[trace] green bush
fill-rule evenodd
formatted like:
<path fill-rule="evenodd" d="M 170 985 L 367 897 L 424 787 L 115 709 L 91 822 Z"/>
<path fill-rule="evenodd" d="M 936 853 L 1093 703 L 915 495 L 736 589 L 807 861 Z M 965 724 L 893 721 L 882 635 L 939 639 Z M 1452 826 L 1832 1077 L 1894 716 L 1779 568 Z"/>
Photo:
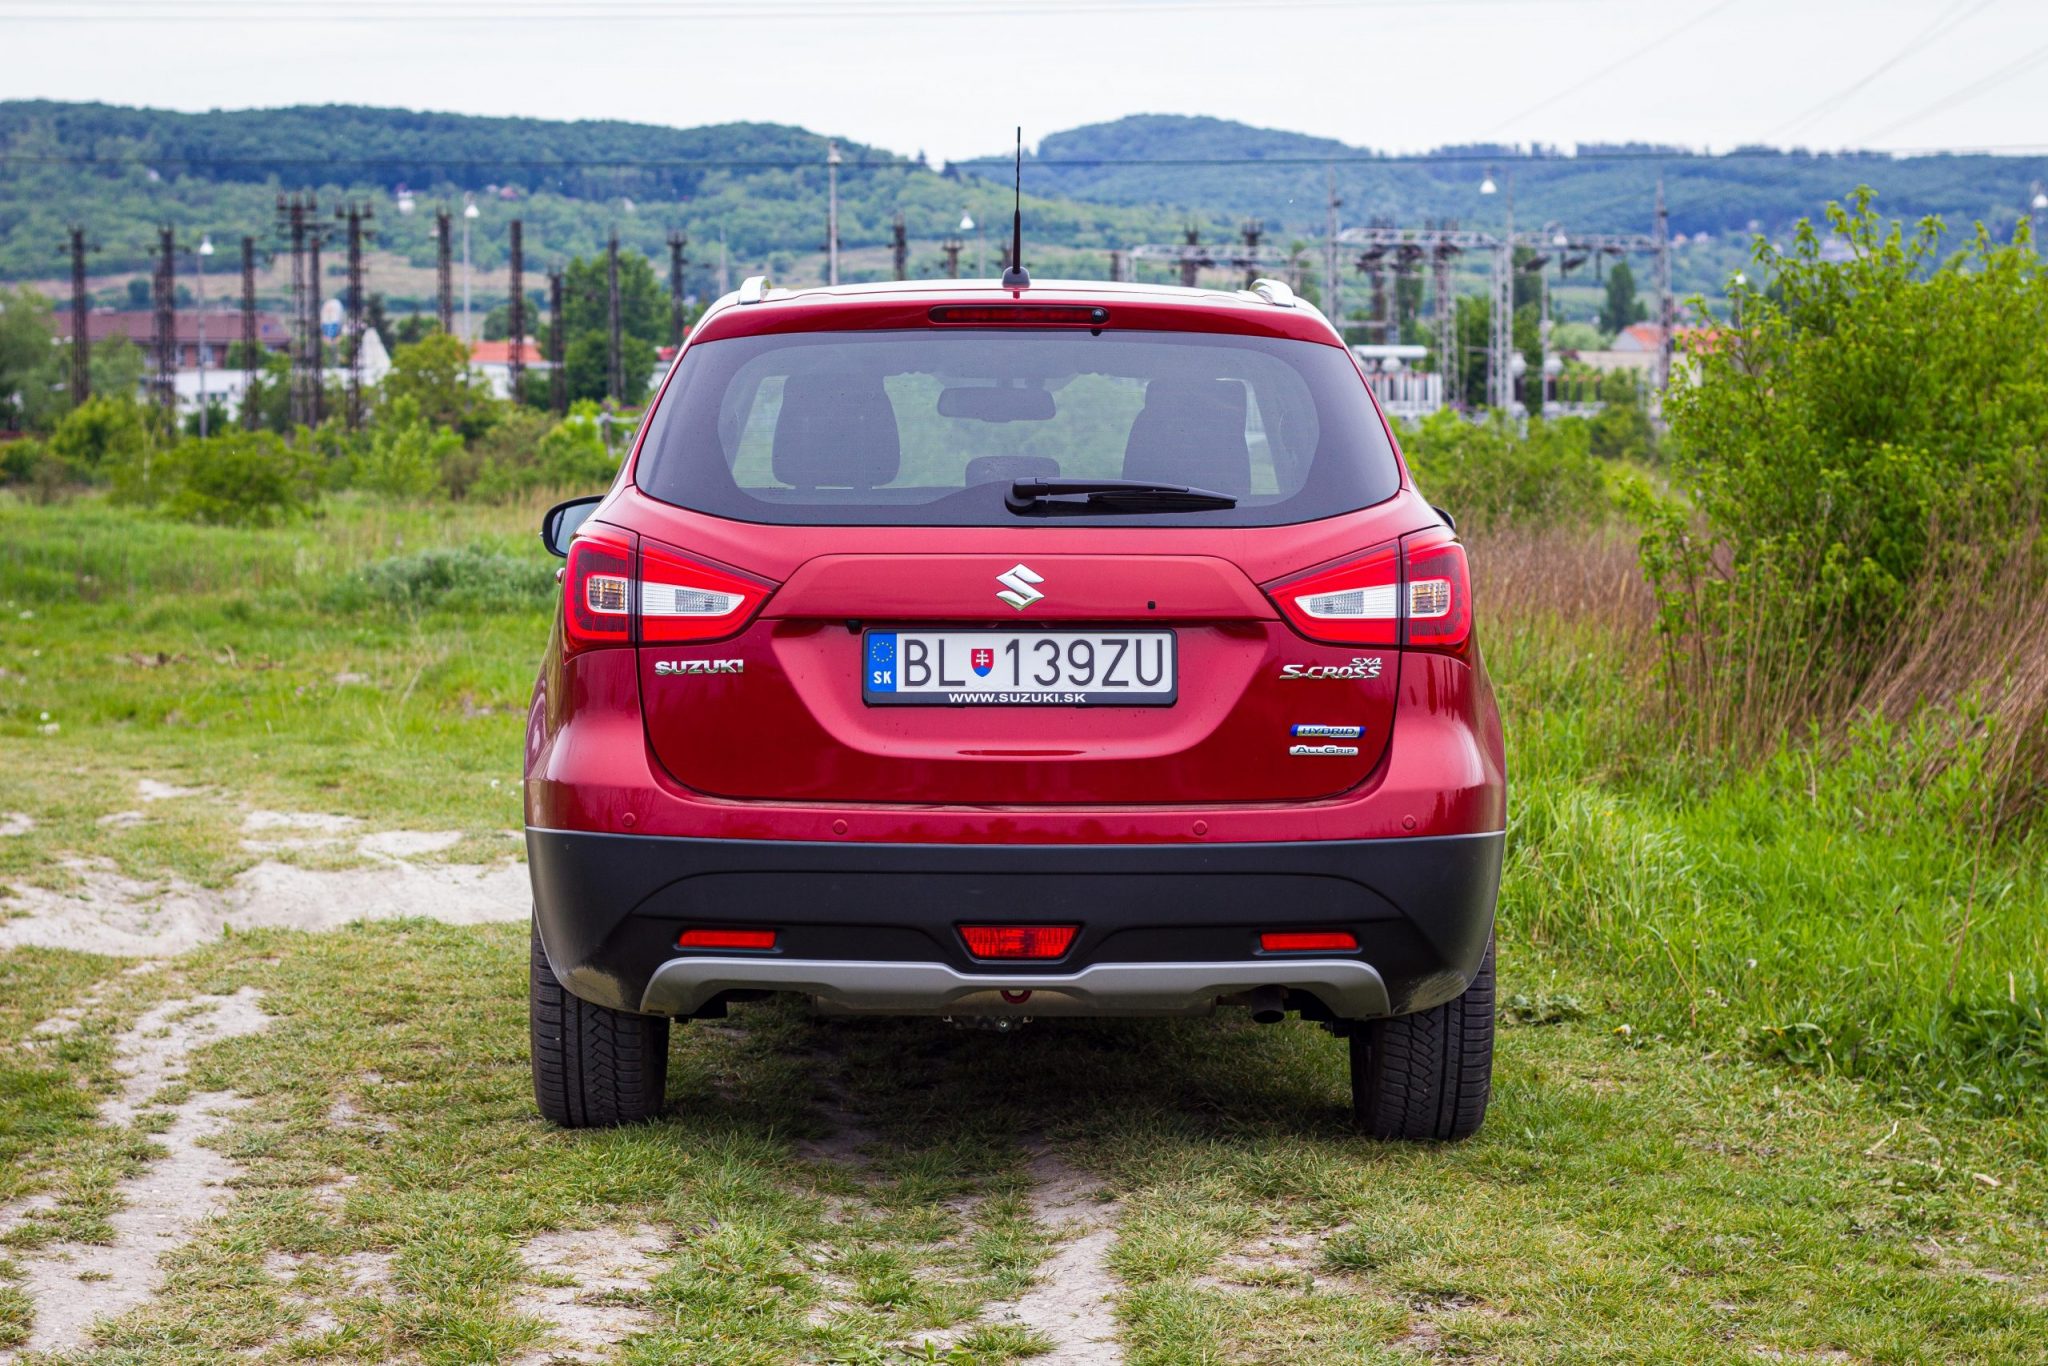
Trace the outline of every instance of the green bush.
<path fill-rule="evenodd" d="M 67 413 L 56 427 L 48 443 L 49 453 L 82 478 L 96 478 L 116 468 L 140 461 L 151 441 L 140 405 L 128 397 L 93 396 Z"/>
<path fill-rule="evenodd" d="M 1402 430 L 1402 446 L 1421 493 L 1456 516 L 1462 530 L 1495 527 L 1511 523 L 1582 524 L 1602 519 L 1609 507 L 1606 471 L 1592 453 L 1589 426 L 1583 419 L 1529 420 L 1526 436 L 1500 414 L 1476 424 L 1446 409 Z"/>
<path fill-rule="evenodd" d="M 160 507 L 169 515 L 187 521 L 222 525 L 273 526 L 308 509 L 317 491 L 303 454 L 272 433 L 232 431 L 202 440 L 186 440 L 164 452 L 142 452 L 114 471 L 117 499 Z"/>
<path fill-rule="evenodd" d="M 432 608 L 476 612 L 506 612 L 542 609 L 550 604 L 555 588 L 555 563 L 535 557 L 517 556 L 475 546 L 423 551 L 378 561 L 364 567 L 334 595 L 330 605 L 349 609 L 381 603 L 416 611 Z"/>
<path fill-rule="evenodd" d="M 1931 592 L 1968 598 L 1986 550 L 2026 554 L 2038 532 L 2043 451 L 2048 447 L 2048 283 L 2022 226 L 2011 245 L 1995 245 L 1980 226 L 1970 249 L 1943 260 L 1939 221 L 1922 222 L 1910 236 L 1872 211 L 1868 189 L 1828 211 L 1832 233 L 1851 248 L 1847 260 L 1825 259 L 1820 231 L 1802 221 L 1787 251 L 1758 244 L 1753 285 L 1736 291 L 1733 312 L 1689 358 L 1698 383 L 1676 387 L 1666 400 L 1683 504 L 1644 502 L 1644 565 L 1659 594 L 1675 702 L 1701 718 L 1710 742 L 1749 730 L 1762 742 L 1868 677 L 1908 608 Z"/>
<path fill-rule="evenodd" d="M 357 487 L 393 498 L 422 498 L 441 488 L 443 465 L 464 447 L 461 435 L 445 428 L 434 427 L 422 420 L 417 403 L 408 397 L 393 402 L 380 417 L 355 465 L 354 480 Z"/>
<path fill-rule="evenodd" d="M 571 414 L 529 446 L 500 448 L 475 479 L 474 491 L 478 497 L 495 499 L 538 488 L 594 491 L 608 486 L 618 470 L 619 456 L 607 448 L 594 404 L 578 404 Z"/>

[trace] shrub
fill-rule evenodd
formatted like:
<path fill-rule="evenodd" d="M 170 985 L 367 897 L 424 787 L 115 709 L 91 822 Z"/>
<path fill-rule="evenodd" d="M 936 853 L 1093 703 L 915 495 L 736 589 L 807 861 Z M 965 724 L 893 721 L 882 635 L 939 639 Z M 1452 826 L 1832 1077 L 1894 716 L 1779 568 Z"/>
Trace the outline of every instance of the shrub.
<path fill-rule="evenodd" d="M 590 490 L 606 487 L 617 472 L 620 458 L 607 448 L 594 404 L 578 404 L 569 416 L 526 447 L 501 447 L 475 480 L 474 491 L 480 497 L 501 498 L 535 488 Z"/>
<path fill-rule="evenodd" d="M 170 515 L 188 521 L 223 525 L 272 526 L 306 510 L 316 491 L 302 455 L 272 433 L 232 431 L 202 440 L 188 440 L 164 452 L 141 456 L 116 471 L 116 495 L 124 500 L 159 506 Z"/>
<path fill-rule="evenodd" d="M 131 399 L 94 395 L 76 407 L 59 422 L 48 443 L 49 453 L 82 478 L 92 478 L 118 467 L 140 461 L 151 442 L 140 405 Z"/>
<path fill-rule="evenodd" d="M 442 465 L 442 481 L 452 497 L 463 498 L 473 495 L 492 496 L 492 484 L 480 490 L 477 486 L 488 474 L 499 490 L 506 488 L 504 472 L 525 467 L 535 459 L 541 441 L 554 424 L 549 414 L 526 407 L 513 407 L 483 436 L 459 451 L 452 452 Z"/>
<path fill-rule="evenodd" d="M 1403 431 L 1402 445 L 1421 492 L 1456 516 L 1462 529 L 1477 529 L 1513 523 L 1584 524 L 1602 519 L 1609 507 L 1606 472 L 1591 451 L 1588 425 L 1583 419 L 1530 420 L 1525 436 L 1500 414 L 1476 424 L 1446 409 Z"/>
<path fill-rule="evenodd" d="M 1645 568 L 1658 591 L 1672 705 L 1706 743 L 1767 749 L 1791 726 L 1838 715 L 1870 676 L 1914 605 L 1931 599 L 1965 612 L 1983 589 L 1985 563 L 2024 557 L 2023 575 L 2038 576 L 2038 482 L 2048 437 L 2048 390 L 2038 358 L 2048 351 L 2048 284 L 2022 226 L 2011 246 L 1996 246 L 1980 226 L 1969 250 L 1942 261 L 1940 222 L 1924 221 L 1911 234 L 1877 216 L 1864 189 L 1846 207 L 1830 205 L 1829 224 L 1851 250 L 1844 261 L 1824 259 L 1820 233 L 1803 221 L 1784 253 L 1760 242 L 1755 254 L 1757 286 L 1737 292 L 1734 311 L 1691 358 L 1699 382 L 1675 388 L 1667 400 L 1684 506 L 1643 500 Z"/>
<path fill-rule="evenodd" d="M 462 438 L 457 432 L 427 425 L 414 401 L 408 398 L 392 403 L 374 429 L 367 446 L 356 460 L 355 482 L 358 487 L 394 498 L 422 498 L 440 488 L 444 463 L 463 448 Z"/>
<path fill-rule="evenodd" d="M 351 608 L 377 602 L 416 611 L 431 608 L 480 612 L 526 611 L 547 607 L 555 590 L 554 562 L 502 553 L 474 546 L 424 551 L 386 559 L 366 566 L 334 596 L 332 605 Z"/>
<path fill-rule="evenodd" d="M 410 401 L 413 413 L 433 427 L 456 430 L 464 439 L 474 439 L 493 426 L 503 405 L 493 397 L 486 382 L 470 368 L 468 347 L 457 337 L 438 332 L 410 345 L 400 346 L 394 354 L 391 369 L 379 386 L 381 404 L 388 406 Z"/>

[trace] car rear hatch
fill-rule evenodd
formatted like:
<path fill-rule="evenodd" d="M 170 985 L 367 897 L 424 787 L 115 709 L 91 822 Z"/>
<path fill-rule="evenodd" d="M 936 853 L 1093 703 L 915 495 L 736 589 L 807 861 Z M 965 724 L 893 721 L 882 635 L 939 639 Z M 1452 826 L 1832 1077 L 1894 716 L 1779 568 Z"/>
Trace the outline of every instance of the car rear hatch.
<path fill-rule="evenodd" d="M 1386 744 L 1394 713 L 1397 657 L 1391 650 L 1316 645 L 1298 636 L 1239 567 L 1216 556 L 1102 553 L 825 553 L 804 562 L 741 635 L 708 645 L 648 644 L 639 651 L 643 706 L 651 748 L 672 776 L 696 790 L 733 798 L 988 805 L 1233 803 L 1311 799 L 1343 792 L 1366 778 Z M 1018 583 L 1035 596 L 1021 612 L 998 598 Z"/>
<path fill-rule="evenodd" d="M 1304 631 L 1297 606 L 1269 594 L 1276 580 L 1337 561 L 1373 560 L 1390 608 L 1399 571 L 1396 542 L 1418 511 L 1354 361 L 1319 317 L 1262 304 L 1105 296 L 1082 302 L 870 303 L 825 292 L 721 312 L 698 330 L 648 421 L 632 474 L 641 571 L 640 676 L 650 746 L 676 780 L 703 792 L 736 799 L 1016 806 L 1297 802 L 1345 792 L 1367 778 L 1387 744 L 1398 678 L 1393 634 Z"/>

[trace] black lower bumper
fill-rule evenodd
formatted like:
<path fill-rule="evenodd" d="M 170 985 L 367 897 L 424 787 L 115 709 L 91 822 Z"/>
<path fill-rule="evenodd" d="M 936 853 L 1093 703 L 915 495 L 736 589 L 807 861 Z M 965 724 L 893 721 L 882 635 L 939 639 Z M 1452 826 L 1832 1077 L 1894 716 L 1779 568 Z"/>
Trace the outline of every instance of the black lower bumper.
<path fill-rule="evenodd" d="M 626 1010 L 713 1014 L 728 991 L 799 990 L 834 999 L 833 968 L 865 985 L 839 1001 L 860 1008 L 953 1010 L 965 983 L 1067 996 L 1084 1012 L 1121 1014 L 1119 1002 L 1150 999 L 1124 985 L 1154 978 L 1255 987 L 1271 963 L 1271 984 L 1288 989 L 1289 1007 L 1330 1017 L 1374 1000 L 1370 1013 L 1405 1014 L 1461 994 L 1477 969 L 1492 927 L 1504 841 L 1503 834 L 1287 843 L 1053 846 L 1041 845 L 835 844 L 603 834 L 528 828 L 527 839 L 538 926 L 551 963 L 566 989 L 593 1003 Z M 1079 924 L 1070 952 L 1057 962 L 988 964 L 967 956 L 958 925 L 1007 922 Z M 675 946 L 682 930 L 691 927 L 774 927 L 777 948 L 756 957 L 719 954 L 716 971 Z M 1348 929 L 1360 945 L 1355 954 L 1316 954 L 1327 972 L 1311 972 L 1298 956 L 1260 953 L 1261 929 Z M 936 974 L 952 986 L 946 1000 L 916 996 Z M 1343 985 L 1376 976 L 1376 996 Z M 890 979 L 893 990 L 860 992 L 880 978 Z M 677 995 L 673 983 L 686 978 L 697 988 Z"/>

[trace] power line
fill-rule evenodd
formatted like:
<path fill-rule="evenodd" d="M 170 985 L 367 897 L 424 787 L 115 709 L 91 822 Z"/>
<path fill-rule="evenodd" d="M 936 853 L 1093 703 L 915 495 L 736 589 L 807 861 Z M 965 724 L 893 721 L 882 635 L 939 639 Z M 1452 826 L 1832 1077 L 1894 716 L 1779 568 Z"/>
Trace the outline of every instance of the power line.
<path fill-rule="evenodd" d="M 1958 0 L 1889 57 L 1850 85 L 1812 106 L 1802 113 L 1766 134 L 1766 138 L 1776 138 L 1831 112 L 1909 57 L 1919 54 L 1992 4 L 1994 0 Z"/>
<path fill-rule="evenodd" d="M 1960 145 L 1872 146 L 1823 151 L 1744 147 L 1721 152 L 1671 148 L 1597 148 L 1569 153 L 1541 154 L 1476 147 L 1411 153 L 1308 154 L 1293 156 L 1127 157 L 1114 156 L 1037 158 L 1034 167 L 1320 167 L 1326 165 L 1391 165 L 1470 164 L 1561 167 L 1606 162 L 1777 160 L 1808 161 L 1946 155 L 2038 155 L 2048 152 L 2048 143 Z M 339 158 L 316 154 L 254 156 L 197 154 L 97 156 L 0 152 L 0 164 L 88 167 L 252 167 L 370 170 L 390 169 L 571 171 L 596 170 L 779 170 L 816 168 L 817 159 L 606 157 L 541 159 L 472 157 L 451 158 L 425 153 L 410 157 Z M 912 159 L 848 158 L 840 171 L 915 171 L 927 168 Z M 951 163 L 958 168 L 1009 168 L 1008 159 L 972 158 Z M 2021 60 L 2027 63 L 2048 55 L 2046 47 Z M 1949 98 L 1951 104 L 1977 92 L 1971 90 Z"/>
<path fill-rule="evenodd" d="M 556 22 L 658 22 L 919 19 L 1049 18 L 1110 13 L 1173 14 L 1284 10 L 1380 11 L 1459 8 L 1527 9 L 1620 4 L 1623 0 L 1150 0 L 996 0 L 988 4 L 954 3 L 915 4 L 912 0 L 855 0 L 827 5 L 817 0 L 741 5 L 722 0 L 708 6 L 658 0 L 596 0 L 588 5 L 549 0 L 521 7 L 433 0 L 411 6 L 391 0 L 361 0 L 344 8 L 282 6 L 272 3 L 244 4 L 237 0 L 198 0 L 174 7 L 131 0 L 84 0 L 60 5 L 54 0 L 0 0 L 0 17 L 16 22 L 233 23 L 439 23 L 527 21 Z"/>
<path fill-rule="evenodd" d="M 1882 137 L 1900 128 L 1969 101 L 2024 73 L 2048 58 L 2048 44 L 2043 44 L 2024 56 L 1917 111 L 1888 125 L 1872 137 Z"/>
<path fill-rule="evenodd" d="M 1691 18 L 1631 51 L 1574 84 L 1548 96 L 1498 126 L 1503 130 L 1582 91 L 1602 82 L 1617 71 L 1728 9 L 1737 0 L 1720 0 Z"/>

